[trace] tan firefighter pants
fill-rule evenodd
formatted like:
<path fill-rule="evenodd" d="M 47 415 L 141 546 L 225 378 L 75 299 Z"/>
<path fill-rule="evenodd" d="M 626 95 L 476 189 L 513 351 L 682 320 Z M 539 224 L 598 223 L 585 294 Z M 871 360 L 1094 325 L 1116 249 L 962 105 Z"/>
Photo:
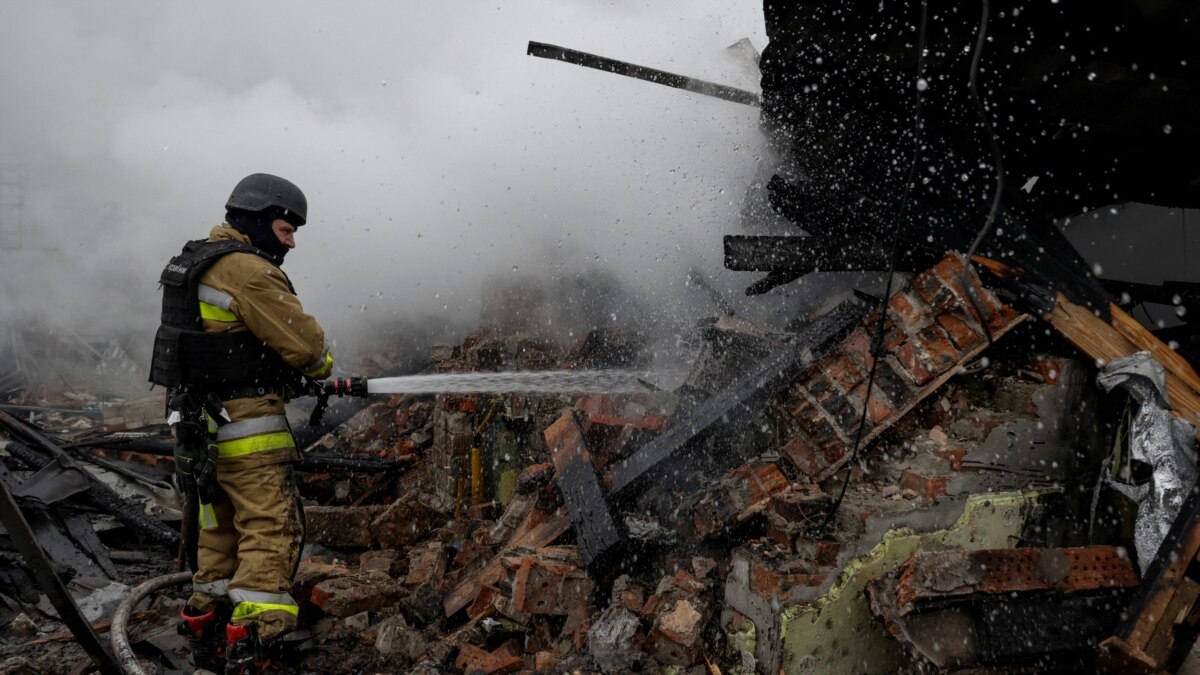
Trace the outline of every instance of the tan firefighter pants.
<path fill-rule="evenodd" d="M 289 593 L 301 553 L 305 532 L 302 509 L 299 502 L 294 471 L 291 464 L 284 463 L 235 468 L 226 462 L 218 462 L 217 478 L 221 488 L 212 505 L 217 524 L 215 528 L 199 531 L 198 569 L 193 578 L 193 593 L 188 604 L 201 611 L 209 611 L 226 600 L 233 605 L 232 622 L 236 624 L 257 623 L 261 640 L 268 641 L 295 628 L 299 607 Z"/>

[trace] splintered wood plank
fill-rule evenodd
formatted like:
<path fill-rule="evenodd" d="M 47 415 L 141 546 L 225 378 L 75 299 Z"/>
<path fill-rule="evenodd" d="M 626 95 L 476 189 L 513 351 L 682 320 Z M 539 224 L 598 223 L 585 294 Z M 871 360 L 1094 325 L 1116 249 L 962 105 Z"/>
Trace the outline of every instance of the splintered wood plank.
<path fill-rule="evenodd" d="M 1168 401 L 1173 413 L 1187 421 L 1200 426 L 1200 378 L 1186 360 L 1115 305 L 1111 306 L 1112 323 L 1107 322 L 1085 307 L 1073 303 L 1060 292 L 1056 296 L 1055 306 L 1044 318 L 1070 342 L 1092 358 L 1105 363 L 1143 350 L 1151 353 L 1165 368 Z"/>
<path fill-rule="evenodd" d="M 558 513 L 547 516 L 545 512 L 534 509 L 525 519 L 499 553 L 478 571 L 462 580 L 443 597 L 444 616 L 449 617 L 471 604 L 482 589 L 503 579 L 506 574 L 502 560 L 515 547 L 539 548 L 550 545 L 571 528 L 571 520 L 566 514 Z"/>

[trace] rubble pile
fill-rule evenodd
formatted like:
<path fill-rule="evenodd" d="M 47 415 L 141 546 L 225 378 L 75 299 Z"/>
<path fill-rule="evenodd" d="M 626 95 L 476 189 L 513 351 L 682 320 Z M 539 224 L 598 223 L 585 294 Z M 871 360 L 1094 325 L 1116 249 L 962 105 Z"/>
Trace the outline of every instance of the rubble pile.
<path fill-rule="evenodd" d="M 1133 400 L 1101 392 L 1083 333 L 1059 330 L 1076 348 L 1003 300 L 1004 281 L 988 283 L 953 252 L 873 308 L 851 300 L 787 332 L 725 317 L 700 325 L 701 346 L 688 379 L 675 390 L 629 394 L 551 394 L 391 395 L 373 401 L 309 444 L 299 467 L 308 541 L 291 593 L 301 603 L 301 629 L 287 637 L 290 658 L 300 669 L 313 672 L 891 672 L 905 668 L 1040 668 L 1063 662 L 1120 662 L 1139 650 L 1181 648 L 1121 638 L 1121 616 L 1134 616 L 1148 587 L 1162 594 L 1161 569 L 1140 571 L 1134 561 L 1174 559 L 1131 547 L 1137 505 L 1127 496 L 1143 475 L 1124 449 L 1111 457 L 1118 419 L 1130 424 Z M 45 406 L 5 417 L 4 478 L 56 567 L 77 579 L 74 591 L 94 621 L 106 619 L 104 598 L 120 596 L 137 575 L 173 568 L 168 542 L 178 517 L 169 482 L 169 446 L 160 426 L 136 432 L 89 414 L 72 416 Z M 492 325 L 430 351 L 430 370 L 442 373 L 645 366 L 646 341 L 630 329 L 593 331 L 566 345 Z M 47 605 L 34 588 L 25 563 L 0 574 L 0 595 L 7 605 L 3 656 L 54 631 Z M 186 649 L 166 638 L 170 597 L 143 611 L 135 641 L 171 668 L 186 665 Z M 103 470 L 140 486 L 138 518 L 105 508 Z M 1159 377 L 1162 389 L 1195 376 L 1174 368 Z M 51 499 L 37 485 L 80 485 Z M 1176 546 L 1185 527 L 1177 523 L 1162 546 Z M 44 654 L 24 663 L 41 668 L 55 658 Z M 20 560 L 0 539 L 0 557 Z M 34 478 L 47 465 L 59 467 L 50 478 Z"/>

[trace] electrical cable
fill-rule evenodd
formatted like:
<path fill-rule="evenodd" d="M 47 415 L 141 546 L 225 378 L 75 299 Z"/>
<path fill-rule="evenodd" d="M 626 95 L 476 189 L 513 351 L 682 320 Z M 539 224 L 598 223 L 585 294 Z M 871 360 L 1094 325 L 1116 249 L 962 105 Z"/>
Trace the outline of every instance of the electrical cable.
<path fill-rule="evenodd" d="M 987 319 L 988 313 L 983 310 L 982 303 L 968 277 L 968 270 L 973 269 L 973 258 L 979 246 L 989 233 L 994 223 L 998 212 L 1004 185 L 1004 175 L 1002 154 L 984 104 L 978 92 L 978 71 L 982 53 L 986 40 L 988 22 L 990 11 L 989 0 L 982 0 L 981 14 L 976 43 L 971 59 L 968 82 L 971 97 L 984 129 L 988 137 L 995 167 L 995 188 L 989 211 L 984 223 L 978 232 L 966 254 L 964 268 L 960 276 L 960 282 L 966 292 L 967 298 L 979 319 L 989 348 L 994 341 Z"/>
<path fill-rule="evenodd" d="M 885 289 L 871 349 L 872 359 L 868 372 L 866 388 L 852 450 L 846 463 L 851 466 L 856 460 L 861 448 L 877 367 L 883 351 L 883 339 L 888 302 L 892 293 L 899 237 L 893 233 L 889 252 L 889 264 Z M 916 98 L 914 109 L 913 154 L 899 211 L 898 222 L 903 224 L 907 218 L 910 199 L 914 185 L 917 166 L 921 152 L 921 141 L 923 128 L 922 107 L 922 85 L 928 13 L 928 0 L 921 0 L 921 19 L 919 25 Z M 847 469 L 838 495 L 815 530 L 818 535 L 824 532 L 836 514 L 845 496 L 852 471 Z"/>

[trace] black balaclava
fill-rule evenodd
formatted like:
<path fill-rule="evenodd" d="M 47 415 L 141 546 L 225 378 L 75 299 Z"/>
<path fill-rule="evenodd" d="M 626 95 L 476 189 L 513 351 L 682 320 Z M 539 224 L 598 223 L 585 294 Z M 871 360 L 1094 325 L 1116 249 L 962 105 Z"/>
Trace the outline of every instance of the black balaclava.
<path fill-rule="evenodd" d="M 248 236 L 252 245 L 271 255 L 276 266 L 281 266 L 289 249 L 281 242 L 272 229 L 272 223 L 283 216 L 282 211 L 276 208 L 269 208 L 261 211 L 253 212 L 236 209 L 228 209 L 226 216 L 226 221 L 238 231 Z"/>

